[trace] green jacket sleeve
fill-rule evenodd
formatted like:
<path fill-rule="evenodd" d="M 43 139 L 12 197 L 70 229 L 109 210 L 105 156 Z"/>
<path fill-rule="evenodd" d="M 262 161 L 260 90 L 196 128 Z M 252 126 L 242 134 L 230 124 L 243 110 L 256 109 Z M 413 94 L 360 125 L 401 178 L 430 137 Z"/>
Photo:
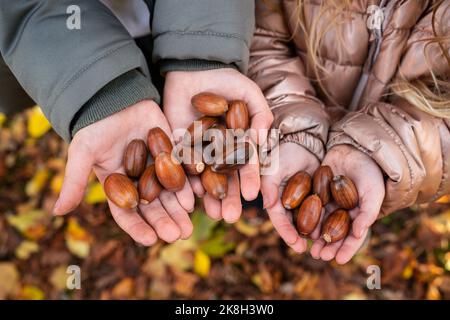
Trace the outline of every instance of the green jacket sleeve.
<path fill-rule="evenodd" d="M 212 69 L 227 66 L 237 66 L 242 73 L 247 71 L 249 56 L 249 48 L 254 29 L 255 11 L 253 0 L 156 0 L 154 7 L 152 30 L 154 41 L 153 61 L 161 64 L 161 71 L 165 72 L 178 69 L 183 70 L 199 70 L 198 65 L 203 66 L 199 69 Z M 206 66 L 198 61 L 209 61 Z"/>
<path fill-rule="evenodd" d="M 57 132 L 68 142 L 71 137 L 71 122 L 82 107 L 87 103 L 92 109 L 110 101 L 106 99 L 91 100 L 100 90 L 121 76 L 127 82 L 129 90 L 123 90 L 122 95 L 130 95 L 144 91 L 147 98 L 159 100 L 158 93 L 152 84 L 144 56 L 127 31 L 110 10 L 99 1 L 85 0 L 74 1 L 70 0 L 0 0 L 0 52 L 9 68 L 30 97 L 39 104 Z M 66 11 L 74 2 L 80 8 L 80 29 L 71 30 L 67 25 L 67 21 L 72 15 Z M 127 107 L 131 97 L 122 97 L 121 102 L 109 107 L 107 114 L 101 113 L 103 117 Z M 89 119 L 96 119 L 95 110 L 89 109 Z M 139 70 L 139 75 L 129 76 L 131 70 Z M 135 88 L 146 81 L 146 88 Z M 132 85 L 129 81 L 135 81 Z"/>

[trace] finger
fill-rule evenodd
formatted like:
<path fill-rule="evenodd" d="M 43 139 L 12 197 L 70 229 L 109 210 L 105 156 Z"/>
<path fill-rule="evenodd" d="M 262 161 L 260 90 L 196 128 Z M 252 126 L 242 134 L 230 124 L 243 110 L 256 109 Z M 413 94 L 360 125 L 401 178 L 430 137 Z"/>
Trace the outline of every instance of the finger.
<path fill-rule="evenodd" d="M 377 187 L 374 185 L 372 185 L 369 190 L 365 191 L 366 188 L 361 188 L 360 194 L 360 198 L 359 213 L 353 222 L 352 227 L 352 234 L 358 238 L 362 238 L 365 232 L 367 232 L 368 228 L 375 222 L 379 215 L 384 198 L 385 193 L 384 186 Z"/>
<path fill-rule="evenodd" d="M 120 208 L 110 201 L 108 201 L 111 213 L 114 219 L 121 229 L 125 231 L 135 241 L 143 245 L 148 246 L 155 244 L 158 239 L 156 234 L 152 227 L 146 223 L 143 219 L 137 212 Z"/>
<path fill-rule="evenodd" d="M 274 206 L 278 199 L 279 194 L 279 190 L 281 182 L 281 178 L 278 173 L 271 175 L 266 175 L 261 177 L 261 191 L 263 198 L 263 204 L 264 208 L 268 209 Z"/>
<path fill-rule="evenodd" d="M 310 251 L 311 256 L 315 259 L 319 259 L 320 257 L 320 253 L 322 249 L 325 245 L 325 241 L 323 239 L 319 239 L 315 241 L 314 241 Z"/>
<path fill-rule="evenodd" d="M 267 210 L 270 219 L 275 228 L 283 240 L 290 246 L 294 246 L 300 237 L 292 222 L 292 217 L 291 213 L 282 206 L 281 201 L 277 201 L 273 207 Z M 297 249 L 301 249 L 296 252 L 303 252 L 306 248 L 306 244 L 305 246 Z"/>
<path fill-rule="evenodd" d="M 164 209 L 159 199 L 156 199 L 149 204 L 140 206 L 142 214 L 145 218 L 155 230 L 159 237 L 166 242 L 171 243 L 179 239 L 181 234 L 181 231 L 177 224 L 172 220 L 168 214 Z"/>
<path fill-rule="evenodd" d="M 160 195 L 159 198 L 164 208 L 167 212 L 172 218 L 179 227 L 181 231 L 181 238 L 185 239 L 189 238 L 193 230 L 193 226 L 188 214 L 184 208 L 179 204 L 176 198 L 173 193 L 163 190 Z"/>
<path fill-rule="evenodd" d="M 342 245 L 344 241 L 345 240 L 341 240 L 334 243 L 328 244 L 322 248 L 322 249 L 320 253 L 320 258 L 325 261 L 329 261 L 335 258 L 337 252 Z"/>
<path fill-rule="evenodd" d="M 250 201 L 256 199 L 258 195 L 260 189 L 260 185 L 259 164 L 247 164 L 239 170 L 240 183 L 242 196 L 243 196 L 245 200 Z"/>
<path fill-rule="evenodd" d="M 90 153 L 82 151 L 81 148 L 74 147 L 69 148 L 68 159 L 65 171 L 65 174 L 61 191 L 58 199 L 54 206 L 53 213 L 55 215 L 63 215 L 75 209 L 83 199 L 85 190 L 88 183 L 89 176 L 91 172 L 94 160 Z"/>
<path fill-rule="evenodd" d="M 211 219 L 218 220 L 222 219 L 221 206 L 221 202 L 217 200 L 210 195 L 206 193 L 204 197 L 203 198 L 203 202 L 205 210 L 207 214 Z"/>
<path fill-rule="evenodd" d="M 258 139 L 256 142 L 260 145 L 264 144 L 266 140 L 267 136 L 267 131 L 271 126 L 274 119 L 273 115 L 265 98 L 259 87 L 256 85 L 250 90 L 246 90 L 249 113 L 251 117 L 251 129 L 256 130 Z"/>
<path fill-rule="evenodd" d="M 190 185 L 189 181 L 186 180 L 184 187 L 179 191 L 175 193 L 179 203 L 185 210 L 189 212 L 193 212 L 195 204 L 195 200 L 193 192 Z"/>
<path fill-rule="evenodd" d="M 368 231 L 366 228 L 366 230 L 361 238 L 357 238 L 352 235 L 349 235 L 345 240 L 342 246 L 339 250 L 336 256 L 336 262 L 341 265 L 347 263 L 356 253 L 361 247 L 366 239 L 367 233 L 368 235 Z"/>
<path fill-rule="evenodd" d="M 191 185 L 191 187 L 193 191 L 197 197 L 201 198 L 204 196 L 205 192 L 200 179 L 198 176 L 192 176 L 188 178 Z"/>
<path fill-rule="evenodd" d="M 225 221 L 229 223 L 234 223 L 240 218 L 242 211 L 242 207 L 240 193 L 238 173 L 235 172 L 228 177 L 228 190 L 227 197 L 222 200 L 222 214 Z"/>

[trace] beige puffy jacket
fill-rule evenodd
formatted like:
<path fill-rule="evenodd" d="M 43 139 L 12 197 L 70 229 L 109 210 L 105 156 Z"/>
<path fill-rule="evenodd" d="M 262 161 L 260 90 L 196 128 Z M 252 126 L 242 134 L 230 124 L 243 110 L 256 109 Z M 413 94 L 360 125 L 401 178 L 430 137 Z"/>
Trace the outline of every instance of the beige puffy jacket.
<path fill-rule="evenodd" d="M 260 86 L 269 102 L 275 117 L 274 127 L 281 129 L 282 142 L 295 142 L 305 147 L 322 160 L 327 149 L 340 144 L 349 144 L 370 155 L 383 171 L 386 178 L 386 195 L 382 208 L 383 215 L 419 202 L 433 201 L 441 195 L 450 193 L 450 120 L 438 118 L 427 114 L 405 100 L 386 95 L 389 91 L 389 85 L 401 75 L 408 81 L 430 77 L 430 68 L 439 78 L 450 80 L 450 65 L 437 44 L 426 45 L 429 38 L 433 36 L 431 2 L 418 0 L 366 0 L 352 1 L 347 15 L 325 33 L 318 49 L 327 71 L 326 76 L 321 77 L 328 96 L 324 95 L 313 82 L 318 79 L 308 66 L 306 38 L 297 22 L 297 0 L 257 0 L 257 22 L 255 35 L 252 46 L 249 76 Z M 450 1 L 443 2 L 435 14 L 435 26 L 440 34 L 450 35 Z M 369 31 L 367 7 L 372 4 L 384 7 L 384 18 L 382 31 Z M 307 29 L 320 7 L 321 0 L 310 0 L 303 3 Z M 320 25 L 325 26 L 331 23 L 326 13 L 319 20 Z M 444 48 L 450 56 L 450 45 L 447 41 Z"/>

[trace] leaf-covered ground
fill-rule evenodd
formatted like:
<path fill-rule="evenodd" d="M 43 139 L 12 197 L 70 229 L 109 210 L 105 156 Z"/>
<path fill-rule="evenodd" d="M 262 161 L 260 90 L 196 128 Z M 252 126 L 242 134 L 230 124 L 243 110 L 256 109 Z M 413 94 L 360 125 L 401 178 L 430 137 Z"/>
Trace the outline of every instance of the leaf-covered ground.
<path fill-rule="evenodd" d="M 396 213 L 375 224 L 369 241 L 352 261 L 344 266 L 314 260 L 308 254 L 296 255 L 282 243 L 264 212 L 256 206 L 247 207 L 241 220 L 233 226 L 212 221 L 205 217 L 200 204 L 193 216 L 195 231 L 191 239 L 168 245 L 163 243 L 147 248 L 137 245 L 117 227 L 109 214 L 102 189 L 93 177 L 83 205 L 67 217 L 53 218 L 50 213 L 61 186 L 67 147 L 53 131 L 37 107 L 11 119 L 0 116 L 0 299 L 166 299 L 170 298 L 229 299 L 450 299 L 450 197 L 443 197 L 438 203 L 416 207 Z M 66 286 L 68 265 L 79 265 L 81 272 L 81 290 L 68 290 Z M 368 275 L 366 271 L 369 265 L 379 265 L 381 270 L 381 290 L 369 290 L 366 285 Z"/>

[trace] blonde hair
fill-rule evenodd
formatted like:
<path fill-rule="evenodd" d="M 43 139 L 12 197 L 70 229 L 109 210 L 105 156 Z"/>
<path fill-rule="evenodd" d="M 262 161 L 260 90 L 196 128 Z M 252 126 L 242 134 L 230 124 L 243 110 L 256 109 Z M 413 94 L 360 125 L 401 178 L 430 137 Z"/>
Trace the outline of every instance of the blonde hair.
<path fill-rule="evenodd" d="M 349 8 L 351 4 L 351 0 L 335 0 L 323 1 L 317 15 L 309 21 L 306 21 L 304 6 L 304 0 L 297 0 L 297 9 L 295 13 L 297 20 L 295 31 L 302 30 L 307 50 L 307 62 L 306 67 L 309 74 L 313 73 L 319 91 L 326 96 L 329 101 L 337 105 L 339 105 L 327 91 L 323 81 L 328 72 L 324 66 L 322 57 L 319 50 L 321 41 L 326 32 L 332 28 L 340 19 L 349 13 Z M 401 76 L 393 80 L 389 88 L 392 94 L 402 97 L 412 104 L 425 112 L 437 117 L 446 118 L 450 118 L 450 88 L 449 79 L 440 79 L 429 66 L 431 77 L 424 79 L 417 79 L 410 82 Z M 428 41 L 424 47 L 424 54 L 428 64 L 430 66 L 426 52 L 427 47 L 432 44 L 438 44 L 444 56 L 450 66 L 450 58 L 443 44 L 450 42 L 450 36 L 439 36 L 436 27 L 436 14 L 437 10 L 444 0 L 434 1 L 428 10 L 432 12 L 432 23 L 433 37 L 426 39 L 422 39 L 417 41 Z M 322 17 L 327 14 L 332 14 L 327 20 L 328 22 L 324 28 L 320 28 L 319 23 Z"/>

